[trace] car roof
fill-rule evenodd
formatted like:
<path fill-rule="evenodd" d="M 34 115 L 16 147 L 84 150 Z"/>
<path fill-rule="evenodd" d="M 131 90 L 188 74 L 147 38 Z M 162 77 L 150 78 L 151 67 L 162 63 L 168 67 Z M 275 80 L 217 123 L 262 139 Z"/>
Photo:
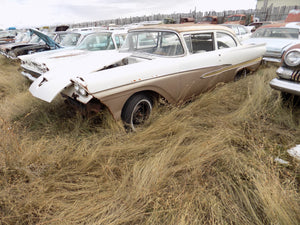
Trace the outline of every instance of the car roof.
<path fill-rule="evenodd" d="M 244 25 L 238 24 L 220 24 L 221 26 L 234 27 L 234 26 L 237 27 L 237 26 L 242 27 L 246 27 Z"/>
<path fill-rule="evenodd" d="M 282 23 L 278 22 L 276 23 L 266 24 L 257 29 L 266 28 L 278 28 L 282 27 L 282 28 L 286 27 L 286 24 L 288 23 Z"/>
<path fill-rule="evenodd" d="M 80 31 L 79 32 L 77 31 L 74 32 L 79 33 L 87 35 L 100 33 L 104 33 L 119 34 L 126 34 L 127 32 L 127 30 L 123 29 L 118 29 L 114 30 L 96 30 Z"/>
<path fill-rule="evenodd" d="M 215 25 L 199 24 L 164 24 L 160 25 L 146 26 L 130 29 L 130 31 L 147 30 L 167 30 L 174 31 L 179 33 L 184 32 L 196 31 L 215 30 L 222 30 L 227 31 L 231 33 L 233 33 L 231 29 L 227 27 L 219 25 Z"/>
<path fill-rule="evenodd" d="M 290 28 L 299 29 L 300 31 L 300 26 L 298 24 L 299 22 L 294 23 L 292 22 L 287 22 L 283 23 L 276 23 L 264 25 L 258 28 L 258 29 L 269 28 Z"/>

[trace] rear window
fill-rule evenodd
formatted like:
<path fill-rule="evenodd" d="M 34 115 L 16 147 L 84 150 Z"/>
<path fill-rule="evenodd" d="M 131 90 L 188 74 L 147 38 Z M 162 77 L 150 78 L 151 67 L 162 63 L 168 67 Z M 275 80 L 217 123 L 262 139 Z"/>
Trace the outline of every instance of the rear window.
<path fill-rule="evenodd" d="M 259 28 L 261 29 L 257 29 L 252 35 L 253 38 L 276 38 L 293 39 L 298 39 L 299 37 L 299 29 L 291 28 Z"/>
<path fill-rule="evenodd" d="M 221 32 L 217 32 L 217 41 L 218 49 L 228 48 L 232 48 L 237 46 L 237 45 L 236 41 L 232 38 L 232 36 L 226 33 Z"/>

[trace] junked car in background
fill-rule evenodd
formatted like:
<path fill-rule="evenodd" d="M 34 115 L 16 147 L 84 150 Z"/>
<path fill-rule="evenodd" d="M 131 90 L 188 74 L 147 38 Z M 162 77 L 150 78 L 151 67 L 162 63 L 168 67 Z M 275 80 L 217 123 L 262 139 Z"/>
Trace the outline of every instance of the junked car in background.
<path fill-rule="evenodd" d="M 62 72 L 48 76 L 48 72 L 36 79 L 29 88 L 32 95 L 50 103 L 60 92 L 68 102 L 91 111 L 101 111 L 105 106 L 109 109 L 115 119 L 122 119 L 127 125 L 133 129 L 142 124 L 149 118 L 154 102 L 161 97 L 171 103 L 178 103 L 186 101 L 203 92 L 212 89 L 220 82 L 227 82 L 239 79 L 244 73 L 254 71 L 259 67 L 265 48 L 264 44 L 256 45 L 241 45 L 231 29 L 223 26 L 214 25 L 186 24 L 176 24 L 172 25 L 160 25 L 143 27 L 130 30 L 126 39 L 119 53 L 111 54 L 109 58 L 95 58 L 102 66 L 97 70 L 87 72 L 77 71 L 71 73 L 67 69 Z M 80 66 L 88 67 L 91 62 L 83 61 Z"/>
<path fill-rule="evenodd" d="M 32 37 L 31 38 L 30 33 L 27 29 L 20 32 L 19 31 L 16 37 L 15 36 L 15 41 L 11 43 L 7 43 L 2 45 L 0 45 L 0 54 L 5 55 L 3 56 L 9 57 L 8 54 L 8 52 L 16 46 L 23 46 L 24 44 L 26 45 L 31 41 Z"/>
<path fill-rule="evenodd" d="M 250 38 L 251 36 L 251 32 L 246 26 L 238 24 L 222 24 L 220 25 L 226 26 L 232 29 L 236 35 L 240 42 L 242 42 Z"/>
<path fill-rule="evenodd" d="M 274 23 L 275 22 L 269 21 L 260 21 L 258 22 L 253 22 L 247 25 L 248 29 L 250 29 L 251 32 L 257 31 L 255 30 L 262 26 Z"/>
<path fill-rule="evenodd" d="M 283 59 L 281 65 L 277 70 L 276 72 L 278 76 L 278 77 L 271 80 L 270 85 L 273 89 L 278 90 L 284 93 L 300 96 L 300 40 L 299 43 L 294 45 L 287 50 L 283 56 Z"/>
<path fill-rule="evenodd" d="M 271 62 L 280 63 L 282 56 L 287 49 L 291 46 L 296 43 L 300 40 L 300 36 L 299 32 L 300 30 L 300 26 L 289 27 L 286 23 L 283 24 L 272 24 L 263 26 L 259 28 L 252 34 L 251 38 L 242 42 L 246 44 L 252 43 L 256 44 L 261 43 L 266 43 L 267 50 L 263 58 L 263 60 L 267 62 Z"/>
<path fill-rule="evenodd" d="M 0 31 L 0 45 L 5 44 L 11 43 L 15 42 L 15 40 L 17 33 L 15 30 L 3 30 L 5 31 Z"/>
<path fill-rule="evenodd" d="M 0 47 L 1 54 L 5 55 L 5 56 L 10 58 L 15 59 L 19 56 L 23 55 L 32 54 L 38 52 L 44 52 L 50 50 L 59 49 L 68 47 L 68 48 L 76 46 L 81 40 L 83 36 L 80 32 L 61 31 L 52 33 L 45 33 L 35 29 L 30 29 L 26 32 L 21 32 L 17 35 L 15 43 L 4 45 Z"/>
<path fill-rule="evenodd" d="M 47 35 L 35 29 L 29 29 L 27 36 L 29 40 L 28 42 L 24 42 L 24 41 L 9 45 L 1 46 L 0 47 L 1 54 L 9 58 L 13 59 L 17 59 L 17 56 L 22 55 L 31 54 L 35 52 L 39 52 L 44 51 L 61 48 L 61 46 L 60 46 Z"/>
<path fill-rule="evenodd" d="M 49 78 L 46 79 L 52 79 L 48 77 L 62 77 L 69 74 L 84 72 L 88 73 L 102 69 L 102 61 L 106 61 L 102 58 L 110 57 L 110 55 L 118 51 L 119 48 L 125 40 L 127 34 L 127 30 L 103 30 L 97 32 L 93 31 L 85 33 L 83 40 L 74 48 L 51 51 L 44 53 L 40 53 L 18 57 L 21 61 L 21 66 L 23 69 L 22 74 L 33 82 L 35 80 L 43 74 Z"/>

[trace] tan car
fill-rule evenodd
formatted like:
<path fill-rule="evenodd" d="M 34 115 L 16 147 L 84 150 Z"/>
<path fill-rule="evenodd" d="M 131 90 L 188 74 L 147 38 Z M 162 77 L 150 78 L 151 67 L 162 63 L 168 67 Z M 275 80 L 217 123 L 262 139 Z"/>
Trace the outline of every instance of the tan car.
<path fill-rule="evenodd" d="M 170 103 L 177 103 L 188 100 L 197 95 L 214 87 L 218 82 L 227 82 L 239 79 L 243 75 L 257 69 L 265 52 L 265 44 L 253 45 L 241 45 L 231 29 L 223 26 L 194 24 L 190 25 L 180 24 L 160 25 L 143 27 L 130 30 L 124 44 L 119 53 L 98 61 L 103 61 L 103 69 L 94 72 L 83 74 L 75 74 L 69 79 L 58 77 L 52 77 L 41 76 L 31 85 L 30 92 L 36 97 L 51 102 L 59 92 L 71 102 L 91 110 L 101 110 L 105 105 L 110 111 L 116 120 L 121 119 L 134 130 L 138 126 L 142 124 L 150 115 L 153 104 L 158 98 L 162 97 Z"/>

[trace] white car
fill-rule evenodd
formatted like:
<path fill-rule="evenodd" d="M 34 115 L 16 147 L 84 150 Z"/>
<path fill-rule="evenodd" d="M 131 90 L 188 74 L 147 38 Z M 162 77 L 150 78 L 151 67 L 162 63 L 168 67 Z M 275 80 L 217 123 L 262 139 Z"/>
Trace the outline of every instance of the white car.
<path fill-rule="evenodd" d="M 248 44 L 254 44 L 265 43 L 267 49 L 265 54 L 262 59 L 267 62 L 280 63 L 282 59 L 283 54 L 285 53 L 288 48 L 295 44 L 300 43 L 300 24 L 294 24 L 286 23 L 282 24 L 278 23 L 276 24 L 271 24 L 262 26 L 255 31 L 252 35 L 250 39 L 249 39 L 241 43 Z"/>
<path fill-rule="evenodd" d="M 94 31 L 85 33 L 84 37 L 76 47 L 61 49 L 18 57 L 21 61 L 21 67 L 23 68 L 22 75 L 23 75 L 33 81 L 45 73 L 49 76 L 62 76 L 65 74 L 72 74 L 82 72 L 92 72 L 101 69 L 101 59 L 108 56 L 113 52 L 117 52 L 119 48 L 125 40 L 127 34 L 127 30 L 104 30 L 96 32 Z"/>
<path fill-rule="evenodd" d="M 246 27 L 246 26 L 238 24 L 222 24 L 220 25 L 226 26 L 232 29 L 236 35 L 240 42 L 242 42 L 250 38 L 252 33 L 251 34 L 251 30 Z"/>
<path fill-rule="evenodd" d="M 108 57 L 103 57 L 95 60 L 102 64 L 102 69 L 92 72 L 73 71 L 70 74 L 66 68 L 64 74 L 50 77 L 46 73 L 34 81 L 29 89 L 32 95 L 50 103 L 60 92 L 70 102 L 92 111 L 98 111 L 106 107 L 110 110 L 115 119 L 121 119 L 130 127 L 134 129 L 148 119 L 154 102 L 160 97 L 171 103 L 178 103 L 186 101 L 203 92 L 215 87 L 217 83 L 237 80 L 246 73 L 252 72 L 258 68 L 265 50 L 265 45 L 241 45 L 231 29 L 224 26 L 192 24 L 175 24 L 171 25 L 160 25 L 143 27 L 130 30 L 126 39 L 119 53 L 112 54 Z M 82 67 L 88 67 L 93 63 L 86 60 L 81 63 Z"/>

